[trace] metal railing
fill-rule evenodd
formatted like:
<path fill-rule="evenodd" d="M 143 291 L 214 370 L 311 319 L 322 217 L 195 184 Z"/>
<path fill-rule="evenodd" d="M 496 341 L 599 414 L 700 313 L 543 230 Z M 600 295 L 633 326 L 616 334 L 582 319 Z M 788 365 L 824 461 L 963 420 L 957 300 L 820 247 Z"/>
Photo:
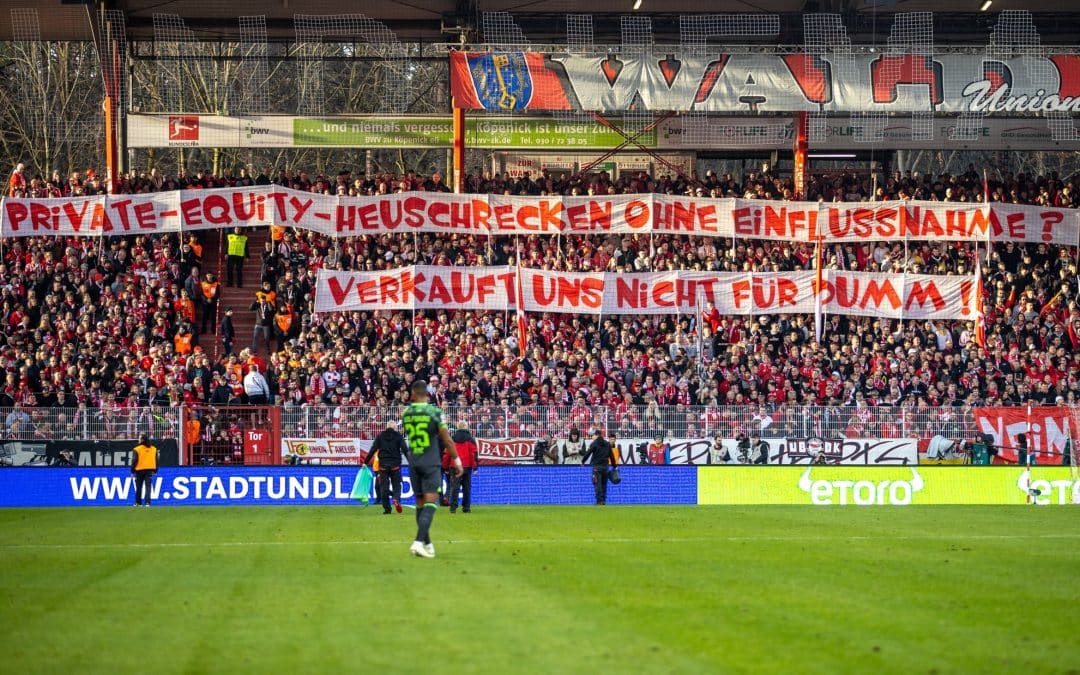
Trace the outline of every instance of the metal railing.
<path fill-rule="evenodd" d="M 837 437 L 841 436 L 927 438 L 939 435 L 949 438 L 970 438 L 976 436 L 976 424 L 971 409 L 966 407 L 917 408 L 902 407 L 714 406 L 511 406 L 489 405 L 459 406 L 451 405 L 442 407 L 449 427 L 462 420 L 478 437 L 513 437 L 536 438 L 547 431 L 562 438 L 574 427 L 585 435 L 598 426 L 617 436 L 689 438 L 719 436 L 733 438 L 742 435 L 759 435 L 763 437 Z M 379 431 L 400 419 L 401 406 L 315 406 L 281 409 L 282 435 L 288 437 L 373 438 Z"/>
<path fill-rule="evenodd" d="M 441 405 L 448 427 L 463 421 L 478 437 L 538 437 L 547 432 L 562 437 L 575 427 L 584 435 L 599 427 L 616 436 L 651 437 L 658 434 L 682 438 L 753 435 L 769 438 L 796 437 L 834 437 L 927 438 L 939 435 L 949 438 L 973 438 L 979 433 L 971 407 L 912 407 L 795 406 L 787 405 L 745 406 L 624 405 L 524 406 L 486 405 Z M 19 408 L 0 408 L 0 440 L 126 440 L 146 434 L 156 438 L 182 438 L 182 422 L 192 417 L 192 411 L 178 408 Z M 319 404 L 294 407 L 271 407 L 280 411 L 280 432 L 283 437 L 371 438 L 399 420 L 403 406 L 332 406 Z M 214 406 L 201 406 L 198 416 L 202 420 Z"/>
<path fill-rule="evenodd" d="M 43 408 L 19 407 L 15 408 L 0 408 L 0 440 L 102 440 L 106 441 L 136 439 L 143 433 L 156 438 L 178 438 L 180 434 L 180 412 L 178 408 L 158 407 L 115 408 Z"/>

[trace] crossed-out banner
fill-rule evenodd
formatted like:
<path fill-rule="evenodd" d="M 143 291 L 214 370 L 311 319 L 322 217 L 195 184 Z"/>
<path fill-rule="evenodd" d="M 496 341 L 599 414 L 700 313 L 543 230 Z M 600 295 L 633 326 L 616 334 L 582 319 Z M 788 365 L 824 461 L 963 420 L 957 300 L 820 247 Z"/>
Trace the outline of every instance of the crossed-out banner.
<path fill-rule="evenodd" d="M 1029 452 L 1035 453 L 1039 463 L 1060 464 L 1063 452 L 1075 432 L 1076 421 L 1073 417 L 1072 409 L 1065 407 L 1040 407 L 1027 408 L 1021 407 L 985 407 L 972 409 L 978 433 L 990 435 L 1000 458 L 1010 462 L 1016 462 L 1018 457 L 1017 451 L 1021 443 L 1019 436 L 1024 434 Z"/>
<path fill-rule="evenodd" d="M 174 191 L 145 194 L 64 198 L 4 198 L 0 234 L 4 237 L 51 235 L 94 236 L 282 225 L 316 231 L 332 237 L 407 231 L 495 235 L 581 233 L 649 234 L 662 233 L 788 241 L 858 242 L 903 240 L 1040 242 L 1073 246 L 1080 242 L 1080 210 L 1021 205 L 900 201 L 869 203 L 831 203 L 699 198 L 651 194 L 529 197 L 418 192 L 358 197 L 313 194 L 277 186 Z"/>
<path fill-rule="evenodd" d="M 458 106 L 492 111 L 543 110 L 627 111 L 635 102 L 645 110 L 732 112 L 791 112 L 795 111 L 985 113 L 1080 113 L 1080 54 L 1029 55 L 999 60 L 979 54 L 898 55 L 872 54 L 847 55 L 773 54 L 654 55 L 650 56 L 555 54 L 529 52 L 452 52 L 450 63 L 452 93 Z"/>
<path fill-rule="evenodd" d="M 724 314 L 739 315 L 814 313 L 816 275 L 813 271 L 769 273 L 673 272 L 643 273 L 579 273 L 508 267 L 470 267 L 413 266 L 373 272 L 318 271 L 315 312 L 435 309 L 462 309 L 504 311 L 516 306 L 516 283 L 520 276 L 525 311 L 582 314 L 664 314 L 691 313 L 710 301 Z M 824 270 L 820 292 L 823 311 L 840 314 L 911 319 L 975 319 L 974 277 L 889 274 Z"/>

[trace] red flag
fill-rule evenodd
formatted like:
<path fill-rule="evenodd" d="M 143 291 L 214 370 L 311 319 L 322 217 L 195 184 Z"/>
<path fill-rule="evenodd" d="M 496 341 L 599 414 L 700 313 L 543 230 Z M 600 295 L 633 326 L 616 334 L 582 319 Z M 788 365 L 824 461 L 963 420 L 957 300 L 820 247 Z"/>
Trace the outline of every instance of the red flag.
<path fill-rule="evenodd" d="M 815 340 L 820 344 L 822 340 L 823 328 L 823 313 L 822 300 L 821 296 L 823 291 L 823 265 L 822 244 L 819 238 L 815 251 Z"/>
<path fill-rule="evenodd" d="M 979 348 L 985 349 L 986 345 L 985 325 L 984 294 L 981 259 L 976 249 L 975 293 L 975 342 Z"/>
<path fill-rule="evenodd" d="M 518 332 L 519 354 L 520 358 L 525 358 L 527 347 L 527 328 L 524 307 L 524 299 L 521 268 L 520 245 L 515 236 L 516 252 L 516 311 Z"/>

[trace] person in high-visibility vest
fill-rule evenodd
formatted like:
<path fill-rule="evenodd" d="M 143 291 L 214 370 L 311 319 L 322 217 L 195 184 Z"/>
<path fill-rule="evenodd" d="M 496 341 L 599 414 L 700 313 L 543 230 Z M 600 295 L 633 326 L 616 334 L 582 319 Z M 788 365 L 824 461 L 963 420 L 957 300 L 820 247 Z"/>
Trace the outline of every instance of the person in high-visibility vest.
<path fill-rule="evenodd" d="M 232 286 L 235 278 L 236 287 L 243 287 L 242 279 L 243 265 L 247 255 L 247 236 L 243 234 L 241 228 L 235 228 L 233 233 L 227 235 L 227 259 L 226 282 L 227 286 Z"/>
<path fill-rule="evenodd" d="M 173 339 L 174 343 L 174 349 L 176 353 L 182 356 L 187 356 L 193 351 L 193 335 L 190 326 L 186 323 L 181 323 Z"/>
<path fill-rule="evenodd" d="M 150 443 L 148 436 L 142 435 L 134 449 L 132 464 L 132 473 L 135 477 L 135 506 L 144 506 L 149 507 L 151 503 L 151 485 L 153 476 L 158 467 L 158 449 Z"/>
<path fill-rule="evenodd" d="M 184 423 L 184 436 L 186 456 L 190 462 L 194 456 L 194 451 L 195 447 L 199 442 L 202 429 L 201 421 L 196 417 L 192 416 Z"/>
<path fill-rule="evenodd" d="M 203 298 L 203 314 L 201 324 L 200 334 L 207 332 L 207 326 L 216 330 L 216 323 L 217 319 L 216 315 L 219 297 L 219 285 L 213 273 L 207 273 L 205 279 L 200 285 L 201 291 Z"/>
<path fill-rule="evenodd" d="M 284 348 L 285 344 L 292 334 L 292 328 L 294 320 L 294 312 L 289 304 L 282 302 L 278 306 L 275 316 L 275 329 L 279 350 Z"/>

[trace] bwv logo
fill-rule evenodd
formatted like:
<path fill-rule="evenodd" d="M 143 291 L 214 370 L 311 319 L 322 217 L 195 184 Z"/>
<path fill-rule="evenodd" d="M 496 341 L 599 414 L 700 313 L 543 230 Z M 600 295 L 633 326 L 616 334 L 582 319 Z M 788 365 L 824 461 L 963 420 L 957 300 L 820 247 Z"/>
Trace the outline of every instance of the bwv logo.
<path fill-rule="evenodd" d="M 861 506 L 876 505 L 911 505 L 913 494 L 922 490 L 924 486 L 923 480 L 914 468 L 911 469 L 912 477 L 911 481 L 901 480 L 887 480 L 876 482 L 865 480 L 812 480 L 811 475 L 812 467 L 808 467 L 800 479 L 798 485 L 799 489 L 810 494 L 812 505 L 830 505 L 835 504 L 844 505 L 853 504 Z"/>
<path fill-rule="evenodd" d="M 270 128 L 264 128 L 260 127 L 248 126 L 247 131 L 247 135 L 250 139 L 250 137 L 256 135 L 270 135 L 271 131 Z"/>

